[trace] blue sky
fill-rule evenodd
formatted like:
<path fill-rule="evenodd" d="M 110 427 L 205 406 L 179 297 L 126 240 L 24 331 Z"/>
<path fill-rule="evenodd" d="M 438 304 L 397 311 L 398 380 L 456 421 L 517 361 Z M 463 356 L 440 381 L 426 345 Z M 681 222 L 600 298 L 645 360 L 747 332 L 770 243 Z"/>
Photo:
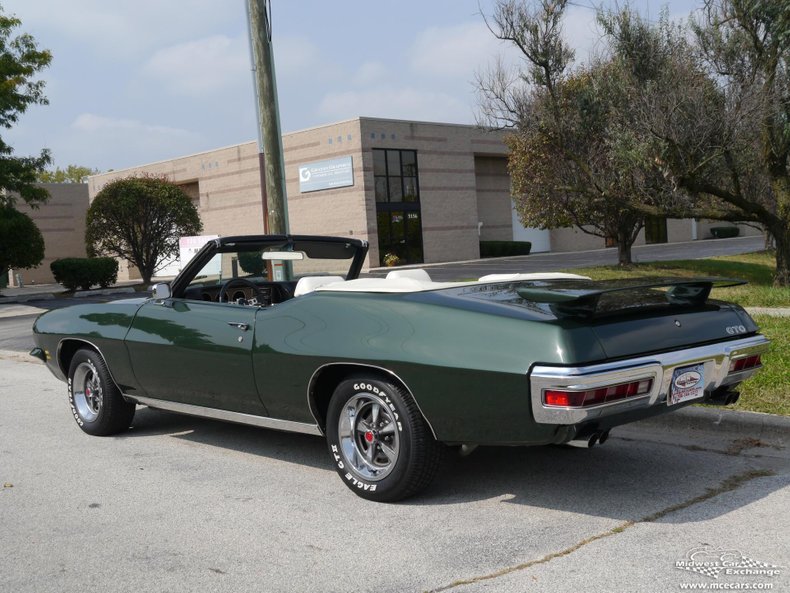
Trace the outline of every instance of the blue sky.
<path fill-rule="evenodd" d="M 24 21 L 21 30 L 32 34 L 41 47 L 53 51 L 53 63 L 43 74 L 50 105 L 32 107 L 5 136 L 18 154 L 31 154 L 43 147 L 51 148 L 56 165 L 77 164 L 107 170 L 127 167 L 248 141 L 257 138 L 245 8 L 246 0 L 69 0 L 0 0 L 4 10 Z M 479 11 L 490 12 L 494 0 L 413 0 L 387 1 L 356 0 L 316 1 L 272 0 L 274 43 L 282 128 L 286 132 L 359 116 L 370 116 L 473 124 L 475 110 L 474 75 L 501 54 L 509 61 L 517 59 L 509 47 L 498 42 L 485 28 Z M 595 49 L 596 34 L 591 0 L 576 0 L 566 14 L 565 33 L 582 61 Z M 699 4 L 686 0 L 656 2 L 641 0 L 632 4 L 653 19 L 667 3 L 671 16 L 681 18 Z"/>

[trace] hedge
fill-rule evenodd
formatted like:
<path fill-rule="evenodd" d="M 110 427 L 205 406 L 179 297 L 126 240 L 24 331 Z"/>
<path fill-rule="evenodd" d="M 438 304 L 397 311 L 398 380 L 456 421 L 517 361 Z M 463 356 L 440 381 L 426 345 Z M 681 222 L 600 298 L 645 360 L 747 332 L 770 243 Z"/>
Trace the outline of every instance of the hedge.
<path fill-rule="evenodd" d="M 480 254 L 482 258 L 522 255 L 529 255 L 531 248 L 531 242 L 523 241 L 480 241 Z"/>
<path fill-rule="evenodd" d="M 95 285 L 106 288 L 117 281 L 118 263 L 116 259 L 109 257 L 98 257 L 96 258 L 64 258 L 53 261 L 50 266 L 56 281 L 69 290 L 80 288 L 86 291 Z"/>
<path fill-rule="evenodd" d="M 730 226 L 724 227 L 714 227 L 710 228 L 710 232 L 714 238 L 730 238 L 739 236 L 740 230 L 738 227 Z"/>

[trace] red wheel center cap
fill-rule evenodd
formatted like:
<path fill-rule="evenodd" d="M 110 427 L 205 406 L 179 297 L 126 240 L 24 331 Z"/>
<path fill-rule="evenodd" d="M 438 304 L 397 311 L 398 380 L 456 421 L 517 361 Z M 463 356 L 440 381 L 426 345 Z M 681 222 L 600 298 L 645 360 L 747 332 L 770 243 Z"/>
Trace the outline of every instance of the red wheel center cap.
<path fill-rule="evenodd" d="M 374 433 L 371 431 L 366 431 L 364 435 L 365 441 L 372 444 L 375 439 Z"/>
<path fill-rule="evenodd" d="M 91 397 L 91 389 L 86 387 L 85 392 L 88 397 Z"/>

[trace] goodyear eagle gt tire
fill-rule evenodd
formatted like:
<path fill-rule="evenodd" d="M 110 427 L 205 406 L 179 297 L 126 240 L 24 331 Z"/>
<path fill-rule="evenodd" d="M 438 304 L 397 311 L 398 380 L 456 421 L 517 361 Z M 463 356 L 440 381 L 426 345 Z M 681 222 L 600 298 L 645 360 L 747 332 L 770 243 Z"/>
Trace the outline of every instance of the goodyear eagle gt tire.
<path fill-rule="evenodd" d="M 125 401 L 115 384 L 102 357 L 95 350 L 81 349 L 74 354 L 70 365 L 68 377 L 68 397 L 71 411 L 79 427 L 88 434 L 99 436 L 113 435 L 129 428 L 135 412 L 135 404 Z"/>
<path fill-rule="evenodd" d="M 436 441 L 411 396 L 401 387 L 385 380 L 369 376 L 355 376 L 340 383 L 333 394 L 327 413 L 327 437 L 330 454 L 336 470 L 345 484 L 360 497 L 381 502 L 393 502 L 416 494 L 428 486 L 439 470 L 445 447 Z"/>

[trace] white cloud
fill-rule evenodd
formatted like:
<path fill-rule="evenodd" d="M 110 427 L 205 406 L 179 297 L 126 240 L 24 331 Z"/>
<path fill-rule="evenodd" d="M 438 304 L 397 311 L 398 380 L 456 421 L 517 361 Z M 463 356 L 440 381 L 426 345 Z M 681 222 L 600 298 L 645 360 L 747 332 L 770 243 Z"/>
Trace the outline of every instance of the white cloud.
<path fill-rule="evenodd" d="M 318 107 L 319 113 L 330 120 L 344 119 L 359 116 L 365 116 L 463 123 L 470 123 L 473 114 L 470 107 L 456 97 L 437 91 L 408 88 L 385 88 L 367 91 L 331 92 L 325 95 Z"/>
<path fill-rule="evenodd" d="M 382 82 L 385 78 L 388 72 L 386 67 L 383 63 L 376 61 L 366 61 L 358 68 L 352 79 L 352 83 L 357 86 L 368 86 Z"/>
<path fill-rule="evenodd" d="M 568 45 L 575 50 L 574 62 L 578 64 L 589 64 L 592 58 L 600 51 L 602 46 L 600 29 L 597 23 L 595 12 L 586 8 L 575 6 L 571 6 L 566 9 L 563 25 L 563 36 Z"/>
<path fill-rule="evenodd" d="M 90 113 L 84 113 L 76 117 L 67 130 L 63 131 L 53 150 L 58 153 L 59 145 L 68 146 L 70 162 L 88 163 L 101 169 L 118 168 L 165 159 L 192 153 L 205 148 L 206 141 L 200 134 L 184 129 L 148 123 L 133 119 L 117 118 Z"/>
<path fill-rule="evenodd" d="M 91 47 L 100 55 L 127 58 L 147 52 L 154 48 L 215 32 L 220 27 L 237 22 L 244 14 L 243 3 L 238 3 L 234 10 L 212 0 L 180 0 L 176 2 L 157 0 L 136 0 L 132 2 L 121 2 L 102 0 L 71 0 L 67 3 L 60 0 L 3 0 L 3 6 L 6 12 L 13 13 L 23 20 L 26 28 L 30 27 L 47 29 Z M 46 36 L 38 35 L 42 41 Z"/>
<path fill-rule="evenodd" d="M 496 39 L 482 21 L 457 25 L 444 27 L 432 27 L 425 29 L 419 33 L 409 52 L 411 69 L 420 74 L 445 78 L 463 77 L 470 81 L 475 70 L 489 62 L 492 56 L 509 49 L 509 47 Z"/>
<path fill-rule="evenodd" d="M 197 40 L 186 42 L 161 49 L 155 52 L 143 67 L 143 73 L 158 81 L 171 91 L 179 94 L 199 96 L 207 93 L 227 91 L 228 88 L 248 84 L 250 80 L 250 65 L 248 45 L 246 37 L 231 38 L 223 35 L 216 35 Z"/>
<path fill-rule="evenodd" d="M 320 53 L 315 44 L 306 37 L 296 36 L 275 36 L 272 41 L 276 67 L 276 75 L 280 76 L 297 77 L 314 76 L 320 62 Z"/>

